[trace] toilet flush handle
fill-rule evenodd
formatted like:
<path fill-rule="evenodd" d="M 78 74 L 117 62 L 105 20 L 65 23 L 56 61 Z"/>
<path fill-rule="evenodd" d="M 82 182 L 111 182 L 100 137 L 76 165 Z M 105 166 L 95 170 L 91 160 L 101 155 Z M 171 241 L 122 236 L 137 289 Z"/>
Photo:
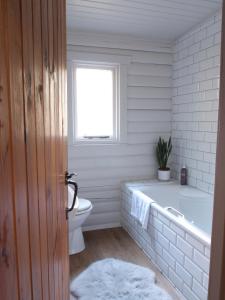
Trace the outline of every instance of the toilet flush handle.
<path fill-rule="evenodd" d="M 73 200 L 72 204 L 70 208 L 67 207 L 66 210 L 66 219 L 68 219 L 68 213 L 72 211 L 74 209 L 76 202 L 78 190 L 78 185 L 75 181 L 71 180 L 70 179 L 76 174 L 71 173 L 70 175 L 67 171 L 65 174 L 65 184 L 68 185 L 72 185 L 74 189 L 74 193 Z"/>

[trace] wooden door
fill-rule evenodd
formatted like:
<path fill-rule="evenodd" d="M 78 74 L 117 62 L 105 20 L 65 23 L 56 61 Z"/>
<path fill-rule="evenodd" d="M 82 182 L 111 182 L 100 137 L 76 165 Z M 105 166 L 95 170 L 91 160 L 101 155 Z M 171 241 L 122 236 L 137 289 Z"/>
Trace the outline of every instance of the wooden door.
<path fill-rule="evenodd" d="M 216 170 L 215 189 L 214 201 L 213 224 L 211 250 L 210 275 L 209 278 L 209 293 L 208 300 L 225 300 L 225 1 L 223 0 L 223 4 L 222 31 L 221 56 L 220 96 L 219 105 L 218 133 L 217 140 Z"/>
<path fill-rule="evenodd" d="M 0 0 L 0 298 L 6 300 L 28 299 L 45 300 L 69 299 L 68 289 L 69 285 L 67 224 L 65 212 L 67 201 L 67 191 L 64 181 L 64 176 L 67 166 L 67 152 L 66 141 L 67 137 L 66 94 L 66 45 L 65 0 Z"/>

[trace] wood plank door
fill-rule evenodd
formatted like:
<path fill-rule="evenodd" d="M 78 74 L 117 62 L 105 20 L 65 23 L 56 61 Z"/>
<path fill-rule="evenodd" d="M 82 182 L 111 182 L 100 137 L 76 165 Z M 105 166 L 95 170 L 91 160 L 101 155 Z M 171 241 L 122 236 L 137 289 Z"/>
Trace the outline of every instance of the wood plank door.
<path fill-rule="evenodd" d="M 65 211 L 67 203 L 67 189 L 65 185 L 65 172 L 67 168 L 67 150 L 66 63 L 66 36 L 65 13 L 65 0 L 0 0 L 0 298 L 6 300 L 28 299 L 69 300 L 69 282 L 67 221 Z"/>
<path fill-rule="evenodd" d="M 211 253 L 210 266 L 209 287 L 209 291 L 208 300 L 225 300 L 225 0 L 223 0 L 222 19 L 222 40 L 221 44 L 220 87 L 219 112 L 218 125 L 217 145 L 216 164 L 215 189 L 214 198 L 213 225 L 212 232 Z"/>

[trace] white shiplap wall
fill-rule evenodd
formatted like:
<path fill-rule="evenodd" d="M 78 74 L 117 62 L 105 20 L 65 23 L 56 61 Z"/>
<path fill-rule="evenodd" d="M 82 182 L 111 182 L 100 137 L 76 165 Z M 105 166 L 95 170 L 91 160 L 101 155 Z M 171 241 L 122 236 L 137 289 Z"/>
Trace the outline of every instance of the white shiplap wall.
<path fill-rule="evenodd" d="M 173 76 L 173 85 L 172 134 L 174 147 L 173 150 L 173 172 L 175 177 L 179 177 L 180 169 L 184 163 L 188 169 L 188 179 L 190 185 L 195 186 L 207 192 L 213 193 L 214 189 L 215 164 L 216 152 L 217 126 L 218 113 L 219 93 L 220 61 L 221 33 L 221 12 L 213 16 L 187 34 L 176 41 L 174 49 Z"/>
<path fill-rule="evenodd" d="M 95 37 L 92 44 L 90 40 L 86 40 L 81 34 L 74 39 L 73 34 L 69 34 L 68 39 L 68 49 L 80 52 L 125 55 L 131 56 L 131 62 L 128 66 L 127 91 L 127 139 L 126 143 L 111 145 L 88 145 L 84 146 L 73 145 L 71 139 L 69 142 L 69 159 L 68 163 L 70 171 L 74 171 L 78 173 L 77 181 L 80 187 L 79 192 L 79 197 L 85 197 L 91 200 L 94 206 L 93 212 L 85 224 L 86 229 L 100 228 L 104 228 L 118 225 L 120 218 L 120 185 L 122 181 L 152 178 L 156 173 L 156 165 L 154 149 L 155 143 L 160 135 L 168 138 L 171 132 L 171 71 L 172 57 L 170 45 L 155 45 L 133 41 L 120 41 L 119 36 L 114 43 L 110 37 Z M 144 51 L 132 49 L 144 49 Z"/>

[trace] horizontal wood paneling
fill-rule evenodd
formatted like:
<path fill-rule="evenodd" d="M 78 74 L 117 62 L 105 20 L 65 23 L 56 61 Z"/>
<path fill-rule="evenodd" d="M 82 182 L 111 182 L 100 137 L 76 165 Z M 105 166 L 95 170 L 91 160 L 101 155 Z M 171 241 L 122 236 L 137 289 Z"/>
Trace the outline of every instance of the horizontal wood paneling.
<path fill-rule="evenodd" d="M 116 168 L 101 168 L 97 169 L 81 170 L 79 172 L 79 180 L 85 181 L 86 180 L 102 180 L 106 179 L 123 178 L 123 176 L 126 181 L 126 176 L 130 175 L 128 174 L 133 174 L 134 177 L 140 177 L 142 176 L 142 172 L 147 171 L 145 174 L 149 174 L 150 177 L 150 171 L 151 169 L 155 170 L 155 163 L 153 162 L 151 163 L 147 162 L 144 164 L 140 164 L 138 167 L 137 165 L 123 166 L 122 165 Z"/>
<path fill-rule="evenodd" d="M 144 99 L 130 98 L 128 101 L 128 109 L 131 110 L 149 110 L 147 109 L 156 110 L 170 110 L 171 108 L 171 102 L 170 98 L 166 99 Z"/>
<path fill-rule="evenodd" d="M 166 87 L 167 88 L 163 87 L 141 87 L 130 87 L 132 86 L 128 87 L 128 97 L 138 98 L 147 99 L 169 99 L 171 96 L 171 89 Z"/>
<path fill-rule="evenodd" d="M 138 87 L 161 87 L 166 88 L 166 87 L 170 88 L 172 83 L 171 84 L 171 79 L 168 77 L 162 77 L 152 76 L 130 75 L 132 76 L 128 76 L 128 86 L 133 87 L 137 86 Z"/>
<path fill-rule="evenodd" d="M 169 137 L 171 126 L 171 69 L 172 57 L 170 53 L 165 53 L 162 45 L 153 51 L 137 51 L 133 49 L 121 50 L 118 44 L 118 48 L 94 47 L 80 46 L 71 46 L 72 41 L 70 38 L 70 44 L 67 49 L 86 53 L 98 53 L 103 55 L 112 54 L 129 57 L 131 62 L 128 66 L 127 91 L 128 96 L 127 101 L 127 137 L 126 142 L 119 144 L 103 145 L 72 145 L 72 139 L 69 144 L 69 169 L 78 173 L 77 181 L 79 185 L 79 196 L 90 199 L 94 207 L 92 214 L 85 223 L 85 227 L 92 228 L 107 227 L 119 223 L 120 205 L 120 184 L 124 181 L 129 180 L 148 179 L 156 175 L 155 144 L 159 136 Z"/>
<path fill-rule="evenodd" d="M 149 76 L 149 75 L 153 76 L 170 77 L 171 75 L 171 71 L 172 67 L 169 65 L 165 65 L 141 63 L 133 63 L 129 68 L 129 74 L 132 75 L 145 75 Z"/>
<path fill-rule="evenodd" d="M 89 218 L 86 223 L 84 229 L 99 228 L 101 228 L 101 225 L 99 224 L 99 220 L 101 220 L 101 223 L 106 225 L 103 226 L 107 229 L 109 224 L 111 228 L 112 227 L 117 224 L 119 225 L 118 219 L 119 221 L 120 217 L 120 213 L 118 212 L 103 212 L 105 213 L 97 214 L 93 214 L 89 216 Z"/>
<path fill-rule="evenodd" d="M 171 125 L 169 121 L 167 122 L 165 122 L 161 121 L 163 122 L 128 122 L 128 131 L 131 133 L 141 133 L 152 132 L 159 133 L 166 132 L 170 133 L 170 131 Z M 149 106 L 145 108 L 150 110 Z M 166 108 L 166 105 L 165 106 Z"/>
<path fill-rule="evenodd" d="M 101 157 L 112 157 L 125 156 L 143 155 L 151 153 L 150 145 L 132 145 L 122 144 L 118 145 L 118 144 L 107 145 L 101 144 L 103 145 L 93 145 L 90 147 L 79 146 L 73 147 L 75 146 L 69 146 L 69 158 L 72 159 L 76 159 L 94 157 L 92 158 Z"/>
<path fill-rule="evenodd" d="M 113 213 L 114 212 L 118 212 L 120 209 L 120 200 L 119 202 L 117 198 L 108 198 L 108 200 L 106 204 L 105 202 L 103 206 L 101 202 L 95 202 L 95 206 L 93 208 L 93 214 L 98 213 L 100 214 L 109 212 L 109 211 Z"/>
<path fill-rule="evenodd" d="M 82 188 L 82 192 L 83 196 L 87 198 L 92 197 L 92 199 L 96 199 L 95 200 L 96 205 L 98 202 L 100 203 L 105 200 L 106 196 L 109 199 L 118 199 L 120 196 L 120 192 L 117 188 L 113 189 L 113 187 L 110 189 L 107 187 L 104 188 L 104 187 L 100 190 L 96 189 L 97 188 L 92 188 L 91 192 L 89 189 L 90 188 Z"/>
<path fill-rule="evenodd" d="M 127 116 L 128 121 L 133 121 L 142 122 L 151 121 L 151 122 L 155 121 L 156 122 L 160 120 L 165 122 L 166 121 L 171 121 L 171 114 L 169 110 L 167 111 L 157 111 L 149 109 L 150 110 L 141 110 L 137 109 L 136 111 L 132 110 L 129 110 Z"/>
<path fill-rule="evenodd" d="M 78 32 L 73 29 L 71 30 L 67 27 L 67 36 L 68 50 L 74 46 L 74 42 L 76 39 L 76 48 L 80 51 L 88 52 L 89 47 L 95 47 L 94 49 L 99 53 L 121 53 L 122 49 L 124 55 L 130 54 L 144 57 L 147 52 L 151 57 L 153 53 L 157 53 L 159 56 L 161 53 L 168 54 L 168 56 L 164 56 L 164 60 L 169 57 L 170 57 L 168 64 L 170 64 L 172 60 L 171 56 L 173 43 L 169 42 L 153 42 L 145 39 L 139 38 L 132 38 L 129 36 L 119 35 L 111 33 L 110 35 L 100 33 L 86 32 L 87 31 Z M 137 61 L 142 63 L 147 61 L 145 59 L 144 61 L 134 58 L 133 62 Z M 157 62 L 161 61 L 158 58 Z"/>
<path fill-rule="evenodd" d="M 78 168 L 82 168 L 82 170 L 86 170 L 90 171 L 91 170 L 102 169 L 111 168 L 109 169 L 124 167 L 122 168 L 129 167 L 135 167 L 141 166 L 146 164 L 146 162 L 150 161 L 150 156 L 148 155 L 144 156 L 136 155 L 138 156 L 126 157 L 111 157 L 108 159 L 104 159 L 104 161 L 101 157 L 97 158 L 90 158 L 80 159 L 78 161 L 76 157 L 73 162 L 72 158 L 70 161 L 76 164 L 77 169 Z"/>

